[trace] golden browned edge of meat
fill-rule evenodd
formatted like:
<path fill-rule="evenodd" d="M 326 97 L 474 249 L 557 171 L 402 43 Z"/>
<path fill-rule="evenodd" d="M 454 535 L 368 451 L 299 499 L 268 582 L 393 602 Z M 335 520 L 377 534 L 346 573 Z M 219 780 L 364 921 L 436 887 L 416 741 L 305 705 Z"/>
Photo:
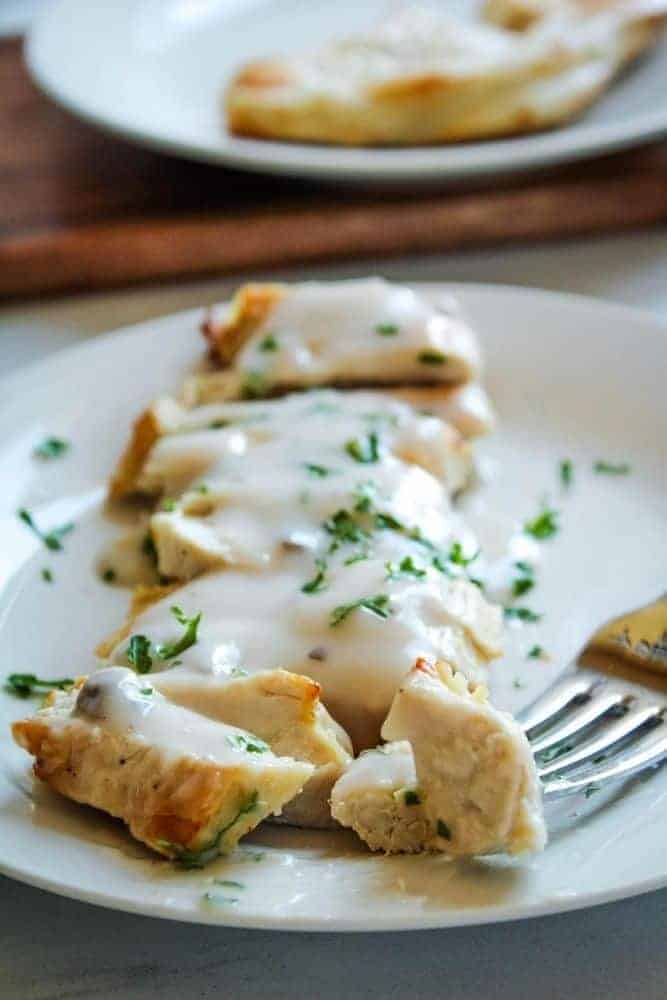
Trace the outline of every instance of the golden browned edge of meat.
<path fill-rule="evenodd" d="M 246 341 L 264 321 L 287 292 L 287 286 L 276 283 L 251 283 L 242 286 L 238 289 L 231 303 L 230 316 L 218 323 L 209 318 L 203 322 L 202 331 L 210 346 L 212 356 L 222 366 L 228 366 Z"/>
<path fill-rule="evenodd" d="M 102 740 L 91 725 L 51 726 L 47 717 L 36 716 L 13 724 L 12 731 L 15 741 L 35 758 L 33 769 L 35 776 L 72 800 L 98 808 L 125 821 L 134 836 L 166 856 L 173 857 L 181 850 L 200 850 L 213 833 L 211 825 L 226 802 L 234 802 L 234 810 L 241 809 L 247 796 L 245 784 L 240 780 L 241 768 L 221 768 L 213 762 L 185 757 L 166 763 L 160 752 L 138 740 L 108 732 Z M 123 782 L 114 783 L 99 779 L 102 775 L 122 766 Z M 256 817 L 240 817 L 239 828 L 251 828 L 258 821 Z"/>
<path fill-rule="evenodd" d="M 133 592 L 130 608 L 125 623 L 106 639 L 99 643 L 95 650 L 95 654 L 102 659 L 109 657 L 116 646 L 130 635 L 136 618 L 145 610 L 182 586 L 183 584 L 179 582 L 174 584 L 162 585 L 138 585 Z"/>
<path fill-rule="evenodd" d="M 119 500 L 134 492 L 138 476 L 151 449 L 160 436 L 162 430 L 156 414 L 153 408 L 149 406 L 136 420 L 133 425 L 130 439 L 118 463 L 110 481 L 108 493 L 109 500 Z"/>
<path fill-rule="evenodd" d="M 253 81 L 254 64 L 245 67 L 228 87 L 225 102 L 229 130 L 234 134 L 253 137 L 354 146 L 395 145 L 428 145 L 527 133 L 557 125 L 580 114 L 594 102 L 609 84 L 609 80 L 569 96 L 545 111 L 525 105 L 524 90 L 539 80 L 576 67 L 564 49 L 555 51 L 539 65 L 531 67 L 521 74 L 493 77 L 481 75 L 464 79 L 437 73 L 398 78 L 369 88 L 355 110 L 322 96 L 314 96 L 304 101 L 282 102 L 278 99 L 287 79 L 298 86 L 298 79 L 291 80 L 288 65 L 280 62 L 262 64 L 262 73 Z M 623 52 L 615 69 L 616 73 L 655 41 L 665 17 L 656 15 L 642 18 L 624 28 Z"/>

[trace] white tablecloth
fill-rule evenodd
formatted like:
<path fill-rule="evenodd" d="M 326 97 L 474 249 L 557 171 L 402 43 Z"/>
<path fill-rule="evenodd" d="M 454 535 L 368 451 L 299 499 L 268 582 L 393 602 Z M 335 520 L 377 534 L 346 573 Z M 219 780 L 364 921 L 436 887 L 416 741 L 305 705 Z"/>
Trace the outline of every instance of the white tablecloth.
<path fill-rule="evenodd" d="M 139 918 L 70 901 L 0 878 L 0 997 L 7 1000 L 50 1000 L 87 997 L 173 1000 L 206 997 L 348 1000 L 353 998 L 479 1000 L 629 1000 L 664 1000 L 667 996 L 667 891 L 596 909 L 512 924 L 438 932 L 345 936 L 232 931 Z M 667 233 L 652 233 L 544 247 L 470 253 L 442 258 L 414 259 L 298 272 L 313 276 L 357 274 L 374 270 L 399 279 L 498 282 L 538 286 L 602 297 L 646 308 L 667 318 Z M 67 346 L 127 323 L 222 298 L 233 282 L 212 282 L 14 306 L 0 310 L 0 371 L 4 373 Z"/>

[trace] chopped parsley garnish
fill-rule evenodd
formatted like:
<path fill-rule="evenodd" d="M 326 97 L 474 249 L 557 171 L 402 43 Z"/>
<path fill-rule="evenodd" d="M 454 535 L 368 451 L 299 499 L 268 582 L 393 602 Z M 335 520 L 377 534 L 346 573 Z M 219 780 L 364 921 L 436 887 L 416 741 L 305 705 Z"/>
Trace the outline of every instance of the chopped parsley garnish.
<path fill-rule="evenodd" d="M 202 895 L 203 901 L 209 904 L 218 905 L 233 905 L 239 902 L 238 897 L 225 896 L 219 893 L 208 891 Z M 187 865 L 181 856 L 178 861 L 185 867 L 202 867 L 202 865 L 192 863 Z"/>
<path fill-rule="evenodd" d="M 631 467 L 628 462 L 617 463 L 613 463 L 603 460 L 598 460 L 593 464 L 593 469 L 596 474 L 603 474 L 615 476 L 627 475 L 631 472 Z"/>
<path fill-rule="evenodd" d="M 452 563 L 453 565 L 465 568 L 477 559 L 480 553 L 478 549 L 472 556 L 464 556 L 462 544 L 458 541 L 455 541 L 451 547 L 447 557 L 448 562 Z"/>
<path fill-rule="evenodd" d="M 341 509 L 324 522 L 323 528 L 333 539 L 329 550 L 334 551 L 341 544 L 362 542 L 369 538 L 369 532 L 363 528 L 349 511 Z"/>
<path fill-rule="evenodd" d="M 276 338 L 273 334 L 267 334 L 259 343 L 258 347 L 261 352 L 268 353 L 278 351 L 278 342 Z"/>
<path fill-rule="evenodd" d="M 173 512 L 176 508 L 176 500 L 169 498 L 163 501 L 162 506 L 162 510 L 165 512 Z"/>
<path fill-rule="evenodd" d="M 243 376 L 241 387 L 241 395 L 243 399 L 255 399 L 260 398 L 266 395 L 268 390 L 268 385 L 266 379 L 260 372 L 252 371 L 246 371 Z"/>
<path fill-rule="evenodd" d="M 538 645 L 533 645 L 527 654 L 527 659 L 540 659 L 544 657 L 544 650 L 542 646 Z"/>
<path fill-rule="evenodd" d="M 326 561 L 321 559 L 316 559 L 317 574 L 300 588 L 302 592 L 308 594 L 318 593 L 327 589 L 328 585 L 326 578 Z"/>
<path fill-rule="evenodd" d="M 251 753 L 264 753 L 269 752 L 269 746 L 262 740 L 257 737 L 249 737 L 241 733 L 238 733 L 227 737 L 227 742 L 235 749 Z"/>
<path fill-rule="evenodd" d="M 350 439 L 345 444 L 345 450 L 349 456 L 359 463 L 366 464 L 372 464 L 378 462 L 380 457 L 379 444 L 379 436 L 375 431 L 371 431 L 365 439 Z"/>
<path fill-rule="evenodd" d="M 390 323 L 379 323 L 375 328 L 376 333 L 382 336 L 393 336 L 398 334 L 399 328 L 396 324 Z"/>
<path fill-rule="evenodd" d="M 332 474 L 332 470 L 325 466 L 315 463 L 302 463 L 307 472 L 312 476 L 316 478 L 325 478 L 331 474 Z"/>
<path fill-rule="evenodd" d="M 512 586 L 512 593 L 515 598 L 528 592 L 535 586 L 535 582 L 533 576 L 521 576 L 514 580 Z"/>
<path fill-rule="evenodd" d="M 33 455 L 38 458 L 44 460 L 48 460 L 60 457 L 68 450 L 70 446 L 68 442 L 60 438 L 54 437 L 47 437 L 38 445 L 33 449 Z"/>
<path fill-rule="evenodd" d="M 408 806 L 412 806 L 421 804 L 421 799 L 419 794 L 416 789 L 406 789 L 403 794 L 404 803 Z"/>
<path fill-rule="evenodd" d="M 573 462 L 569 459 L 563 459 L 559 464 L 559 475 L 561 483 L 564 489 L 568 489 L 571 485 L 573 480 Z"/>
<path fill-rule="evenodd" d="M 422 364 L 434 366 L 446 364 L 448 360 L 447 356 L 443 353 L 437 350 L 422 350 L 418 355 L 418 361 Z"/>
<path fill-rule="evenodd" d="M 391 580 L 395 580 L 404 577 L 412 577 L 416 579 L 424 579 L 427 575 L 426 570 L 417 566 L 411 556 L 406 556 L 397 564 L 389 562 L 385 563 L 386 575 L 386 579 Z"/>
<path fill-rule="evenodd" d="M 521 689 L 525 686 L 524 685 L 518 678 L 515 678 L 513 682 L 513 687 L 516 689 Z"/>
<path fill-rule="evenodd" d="M 221 429 L 229 426 L 230 422 L 229 420 L 223 418 L 219 418 L 212 421 L 208 424 L 208 429 Z"/>
<path fill-rule="evenodd" d="M 342 623 L 352 612 L 358 609 L 364 609 L 383 619 L 387 619 L 391 613 L 389 594 L 379 594 L 371 597 L 362 598 L 356 601 L 337 606 L 331 613 L 329 623 L 330 627 L 335 627 Z"/>
<path fill-rule="evenodd" d="M 542 615 L 534 612 L 530 608 L 513 606 L 504 608 L 504 614 L 507 619 L 514 619 L 519 620 L 525 623 L 535 623 L 541 620 Z"/>
<path fill-rule="evenodd" d="M 127 659 L 134 668 L 140 674 L 144 674 L 150 672 L 153 661 L 150 651 L 152 645 L 146 636 L 140 634 L 136 634 L 131 636 L 126 652 Z"/>
<path fill-rule="evenodd" d="M 374 483 L 370 481 L 358 485 L 354 492 L 353 497 L 355 501 L 354 506 L 355 511 L 361 513 L 368 513 L 372 511 L 377 495 L 377 489 Z"/>
<path fill-rule="evenodd" d="M 182 653 L 192 646 L 197 643 L 197 633 L 202 615 L 201 611 L 191 618 L 187 618 L 179 606 L 172 606 L 170 610 L 177 622 L 185 628 L 185 632 L 181 638 L 175 642 L 170 644 L 162 645 L 156 647 L 156 653 L 160 659 L 170 659 L 175 657 Z"/>
<path fill-rule="evenodd" d="M 195 487 L 197 492 L 203 495 L 209 493 L 209 488 L 207 484 L 201 483 Z"/>
<path fill-rule="evenodd" d="M 402 533 L 405 531 L 404 525 L 396 518 L 392 515 L 385 512 L 379 512 L 375 514 L 374 523 L 374 527 L 379 530 L 390 530 Z"/>
<path fill-rule="evenodd" d="M 370 554 L 369 550 L 365 549 L 361 550 L 344 560 L 344 565 L 349 566 L 354 564 L 358 562 L 367 560 L 370 558 Z"/>
<path fill-rule="evenodd" d="M 58 551 L 63 549 L 61 540 L 64 536 L 73 530 L 74 524 L 70 522 L 45 532 L 38 527 L 29 511 L 22 507 L 17 513 L 19 518 L 43 543 L 50 551 Z"/>
<path fill-rule="evenodd" d="M 42 695 L 51 689 L 68 690 L 75 682 L 70 678 L 65 678 L 54 680 L 42 679 L 33 674 L 12 673 L 8 677 L 5 684 L 5 690 L 18 697 L 27 698 L 36 695 Z"/>
<path fill-rule="evenodd" d="M 231 888 L 244 889 L 245 887 L 243 883 L 234 880 L 220 879 L 215 878 L 213 881 L 214 884 L 227 888 Z"/>
<path fill-rule="evenodd" d="M 116 577 L 116 573 L 114 569 L 108 568 L 103 571 L 102 577 L 103 581 L 107 583 L 111 583 L 115 581 Z"/>
<path fill-rule="evenodd" d="M 190 869 L 201 868 L 219 854 L 219 845 L 224 835 L 235 826 L 238 821 L 255 810 L 259 799 L 257 790 L 255 790 L 229 823 L 220 829 L 214 838 L 198 851 L 193 851 L 182 846 L 166 840 L 158 841 L 158 846 L 170 851 L 175 855 L 175 859 L 183 868 Z"/>
<path fill-rule="evenodd" d="M 437 823 L 437 835 L 445 839 L 450 840 L 452 839 L 452 834 L 449 826 L 445 822 L 438 818 Z"/>
<path fill-rule="evenodd" d="M 530 521 L 524 523 L 524 531 L 539 540 L 545 540 L 554 536 L 559 531 L 558 516 L 558 512 L 552 509 L 545 507 L 537 517 Z"/>
<path fill-rule="evenodd" d="M 546 764 L 569 752 L 573 749 L 573 744 L 565 743 L 547 749 L 539 753 L 542 763 Z"/>
<path fill-rule="evenodd" d="M 44 581 L 48 583 L 52 583 L 54 579 L 53 574 L 50 568 L 46 567 L 41 570 L 41 576 Z"/>

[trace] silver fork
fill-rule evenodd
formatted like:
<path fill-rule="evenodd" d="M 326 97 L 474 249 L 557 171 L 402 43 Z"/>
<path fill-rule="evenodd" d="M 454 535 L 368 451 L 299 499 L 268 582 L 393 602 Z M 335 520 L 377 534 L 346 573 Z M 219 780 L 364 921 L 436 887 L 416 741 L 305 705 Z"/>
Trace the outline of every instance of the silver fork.
<path fill-rule="evenodd" d="M 667 728 L 664 723 L 667 712 L 667 598 L 667 593 L 654 602 L 608 623 L 591 637 L 573 667 L 567 671 L 541 696 L 518 715 L 535 755 L 545 798 L 552 800 L 578 792 L 595 789 L 655 767 L 667 758 Z M 657 690 L 664 697 L 649 697 Z"/>

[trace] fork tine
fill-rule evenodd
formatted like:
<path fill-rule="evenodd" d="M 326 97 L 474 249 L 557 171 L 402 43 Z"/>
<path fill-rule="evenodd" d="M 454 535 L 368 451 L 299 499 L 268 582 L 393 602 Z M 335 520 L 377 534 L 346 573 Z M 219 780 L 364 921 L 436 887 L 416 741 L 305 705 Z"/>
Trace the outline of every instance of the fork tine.
<path fill-rule="evenodd" d="M 570 675 L 558 681 L 516 717 L 528 735 L 555 717 L 574 701 L 584 698 L 590 695 L 596 683 L 596 679 L 580 675 Z"/>
<path fill-rule="evenodd" d="M 593 787 L 599 787 L 604 784 L 631 776 L 658 764 L 667 757 L 667 736 L 663 734 L 656 739 L 644 742 L 636 749 L 621 756 L 605 766 L 591 769 L 584 774 L 573 778 L 555 777 L 543 784 L 543 793 L 545 797 L 553 800 Z"/>
<path fill-rule="evenodd" d="M 561 724 L 551 729 L 544 735 L 532 742 L 533 753 L 538 753 L 551 748 L 568 738 L 576 736 L 591 724 L 599 720 L 611 709 L 620 706 L 628 701 L 628 696 L 619 691 L 603 689 L 596 693 L 581 707 L 568 715 Z"/>
<path fill-rule="evenodd" d="M 632 709 L 624 716 L 605 727 L 601 734 L 570 751 L 561 755 L 555 760 L 538 769 L 539 776 L 543 779 L 571 769 L 616 747 L 621 743 L 645 732 L 647 727 L 662 720 L 664 708 L 656 705 Z"/>

